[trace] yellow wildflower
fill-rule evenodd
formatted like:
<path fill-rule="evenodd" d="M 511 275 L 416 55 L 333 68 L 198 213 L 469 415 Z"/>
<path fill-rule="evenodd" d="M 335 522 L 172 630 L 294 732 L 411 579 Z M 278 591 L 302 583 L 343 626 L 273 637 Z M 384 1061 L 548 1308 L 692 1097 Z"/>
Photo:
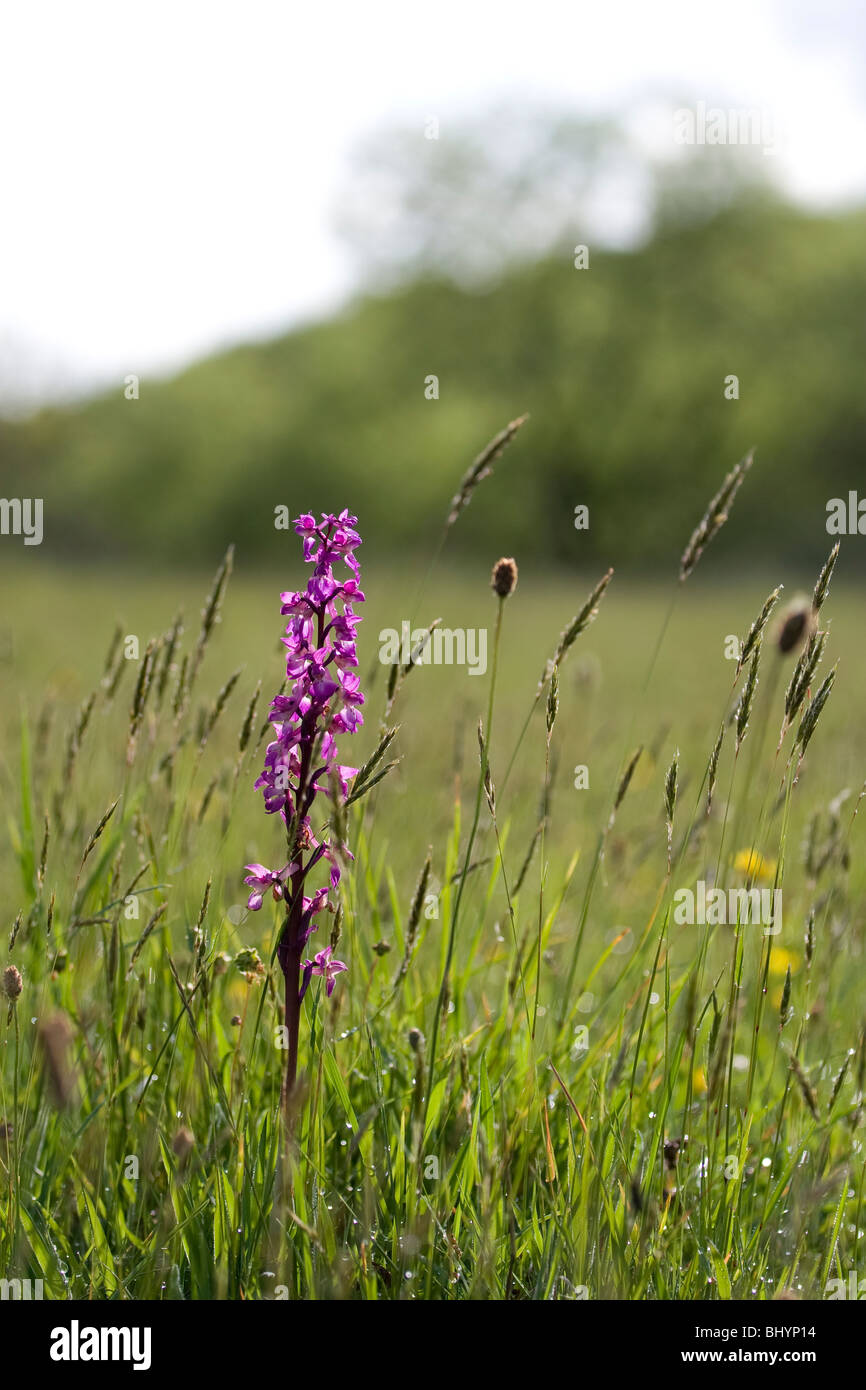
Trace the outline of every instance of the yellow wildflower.
<path fill-rule="evenodd" d="M 776 976 L 785 976 L 789 965 L 793 975 L 798 970 L 800 963 L 800 956 L 795 952 L 789 951 L 784 948 L 773 946 L 770 953 L 769 970 L 770 974 Z"/>
<path fill-rule="evenodd" d="M 776 861 L 763 857 L 755 848 L 738 851 L 734 860 L 734 867 L 737 872 L 752 880 L 772 881 L 775 877 L 777 865 Z"/>

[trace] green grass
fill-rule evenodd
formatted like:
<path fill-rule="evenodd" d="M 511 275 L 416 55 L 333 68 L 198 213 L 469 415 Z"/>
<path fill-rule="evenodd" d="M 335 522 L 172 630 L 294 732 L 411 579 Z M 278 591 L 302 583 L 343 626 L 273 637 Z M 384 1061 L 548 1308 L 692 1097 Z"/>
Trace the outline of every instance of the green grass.
<path fill-rule="evenodd" d="M 278 589 L 302 582 L 302 559 L 290 539 L 279 576 L 234 575 L 186 712 L 173 716 L 174 669 L 160 701 L 153 690 L 128 762 L 129 713 L 141 662 L 120 660 L 115 694 L 98 682 L 115 622 L 145 648 L 183 606 L 188 624 L 173 665 L 194 646 L 206 580 L 49 568 L 30 554 L 1 573 L 3 592 L 21 595 L 6 611 L 0 763 L 6 832 L 0 853 L 0 895 L 8 932 L 21 917 L 8 958 L 23 974 L 23 994 L 1 1017 L 0 1277 L 42 1278 L 50 1298 L 770 1298 L 786 1289 L 810 1298 L 863 1263 L 863 817 L 851 819 L 866 772 L 861 593 L 845 579 L 844 554 L 821 617 L 832 625 L 816 686 L 838 658 L 839 672 L 795 785 L 786 765 L 796 727 L 774 755 L 792 665 L 765 640 L 755 707 L 735 765 L 735 729 L 727 727 L 711 816 L 703 816 L 706 766 L 720 726 L 735 704 L 724 637 L 745 634 L 771 586 L 812 589 L 814 574 L 725 575 L 724 537 L 679 593 L 654 661 L 675 586 L 612 587 L 559 670 L 559 712 L 551 734 L 547 828 L 537 837 L 545 782 L 545 698 L 518 742 L 546 659 L 599 576 L 522 575 L 505 606 L 490 763 L 496 790 L 496 828 L 484 800 L 443 989 L 444 964 L 480 774 L 476 724 L 486 713 L 490 681 L 454 668 L 418 668 L 406 679 L 393 710 L 399 766 L 349 813 L 354 868 L 344 879 L 341 955 L 350 965 L 328 1002 L 313 984 L 304 1004 L 301 1063 L 304 1098 L 294 1146 L 287 1146 L 280 1109 L 282 981 L 271 957 L 280 923 L 275 907 L 244 913 L 243 864 L 275 857 L 279 833 L 252 788 L 267 738 L 260 738 L 268 700 L 280 685 Z M 367 725 L 342 755 L 359 764 L 375 747 L 387 673 L 376 661 L 378 631 L 403 619 L 494 629 L 488 556 L 474 570 L 438 571 L 416 604 L 417 574 L 382 571 L 361 551 L 368 602 L 360 642 Z M 702 878 L 742 886 L 736 853 L 757 850 L 785 895 L 782 933 L 767 939 L 757 925 L 686 926 L 672 920 L 673 892 Z M 665 774 L 679 749 L 670 875 L 664 805 Z M 612 828 L 606 829 L 624 758 L 645 747 Z M 411 904 L 429 849 L 430 881 L 411 950 L 407 944 Z M 69 759 L 69 733 L 92 689 L 98 693 L 74 758 Z M 241 672 L 202 747 L 202 732 L 225 680 Z M 247 748 L 238 740 L 257 681 L 263 689 Z M 238 953 L 256 947 L 262 970 L 239 969 Z M 574 789 L 576 766 L 588 766 L 589 789 Z M 118 805 L 81 863 L 92 836 L 114 802 Z M 788 965 L 788 1018 L 779 1026 Z"/>

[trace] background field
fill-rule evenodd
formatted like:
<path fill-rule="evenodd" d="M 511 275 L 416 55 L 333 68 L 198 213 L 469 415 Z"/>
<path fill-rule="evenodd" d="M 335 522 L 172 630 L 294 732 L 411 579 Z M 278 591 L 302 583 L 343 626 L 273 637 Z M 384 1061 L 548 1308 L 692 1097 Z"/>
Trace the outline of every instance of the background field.
<path fill-rule="evenodd" d="M 490 681 L 451 668 L 416 668 L 393 710 L 400 764 L 351 817 L 355 868 L 348 882 L 340 952 L 350 965 L 328 1006 L 312 992 L 306 1010 L 315 1045 L 301 1053 L 309 1095 L 294 1162 L 286 1160 L 278 1104 L 282 1054 L 272 1045 L 280 992 L 230 962 L 255 946 L 267 970 L 277 915 L 244 913 L 243 863 L 274 858 L 279 837 L 253 790 L 262 704 L 243 755 L 237 740 L 257 680 L 266 696 L 280 686 L 278 589 L 301 581 L 292 537 L 280 572 L 233 575 L 188 713 L 175 722 L 170 711 L 177 653 L 161 705 L 153 695 L 129 770 L 124 756 L 137 663 L 119 661 L 116 694 L 99 693 L 70 772 L 67 734 L 100 675 L 114 625 L 145 642 L 186 612 L 185 650 L 194 645 L 205 586 L 199 577 L 41 565 L 31 553 L 3 569 L 4 638 L 2 895 L 9 929 L 22 911 L 13 953 L 25 986 L 5 1032 L 1 1109 L 20 1139 L 6 1150 L 6 1269 L 45 1280 L 52 1297 L 710 1297 L 821 1296 L 829 1278 L 856 1267 L 862 1238 L 863 1163 L 858 1132 L 863 1075 L 861 974 L 864 930 L 861 820 L 849 823 L 864 777 L 862 592 L 843 555 L 824 611 L 839 675 L 786 812 L 775 800 L 786 755 L 772 765 L 785 685 L 793 665 L 766 642 L 756 708 L 733 784 L 729 728 L 712 818 L 684 840 L 720 721 L 733 708 L 725 636 L 745 633 L 771 587 L 811 591 L 815 575 L 797 566 L 731 580 L 727 543 L 748 503 L 749 478 L 731 522 L 677 598 L 648 687 L 645 681 L 677 584 L 612 582 L 597 618 L 562 665 L 547 833 L 514 900 L 520 967 L 490 817 L 484 809 L 464 906 L 431 1090 L 425 1068 L 448 928 L 479 770 L 475 730 Z M 355 763 L 375 747 L 386 672 L 376 659 L 378 631 L 404 619 L 493 628 L 488 553 L 471 565 L 394 569 L 361 550 L 368 601 L 359 652 L 369 703 Z M 499 786 L 555 640 L 600 576 L 538 572 L 530 561 L 506 606 L 490 766 Z M 742 884 L 733 854 L 747 848 L 784 863 L 784 924 L 769 956 L 757 927 L 717 928 L 701 946 L 701 928 L 664 924 L 667 889 L 706 876 Z M 512 891 L 539 822 L 544 770 L 543 701 L 496 807 L 506 875 Z M 641 743 L 646 748 L 608 841 L 581 934 L 580 919 L 622 758 Z M 680 753 L 674 877 L 667 882 L 662 786 L 674 751 Z M 428 845 L 437 916 L 421 917 L 413 950 L 406 952 L 407 916 Z M 531 1042 L 540 863 L 547 864 L 538 1031 Z M 220 688 L 235 669 L 241 674 L 202 749 L 197 747 Z M 140 919 L 127 920 L 117 902 L 140 869 Z M 81 854 L 106 809 L 121 800 L 79 876 Z M 65 1039 L 61 1060 L 38 1037 L 49 1019 Z M 664 1162 L 663 1145 L 688 1136 L 675 1165 Z M 738 940 L 742 989 L 727 997 Z M 714 861 L 724 820 L 733 822 L 721 866 Z M 589 766 L 589 790 L 573 789 L 575 765 Z M 46 811 L 51 823 L 44 874 L 38 872 Z M 815 911 L 813 959 L 804 948 L 809 910 Z M 790 1021 L 778 1028 L 788 966 Z M 746 765 L 767 717 L 760 761 Z M 141 944 L 154 907 L 166 910 Z"/>

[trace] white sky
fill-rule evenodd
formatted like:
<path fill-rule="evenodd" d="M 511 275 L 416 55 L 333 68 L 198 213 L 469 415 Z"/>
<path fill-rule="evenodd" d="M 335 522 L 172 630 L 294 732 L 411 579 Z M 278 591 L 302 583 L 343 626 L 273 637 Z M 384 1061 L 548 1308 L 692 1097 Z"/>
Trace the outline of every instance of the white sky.
<path fill-rule="evenodd" d="M 333 308 L 350 289 L 351 262 L 331 229 L 336 195 L 356 141 L 383 122 L 439 117 L 444 140 L 449 120 L 504 98 L 555 101 L 589 113 L 650 106 L 661 97 L 769 109 L 776 133 L 775 168 L 793 197 L 823 206 L 866 196 L 866 11 L 857 0 L 729 0 L 723 5 L 698 5 L 694 0 L 600 5 L 579 0 L 374 0 L 373 4 L 262 0 L 153 0 L 131 5 L 119 0 L 5 0 L 0 39 L 0 398 L 25 387 L 46 396 L 173 368 L 219 345 L 268 334 Z"/>

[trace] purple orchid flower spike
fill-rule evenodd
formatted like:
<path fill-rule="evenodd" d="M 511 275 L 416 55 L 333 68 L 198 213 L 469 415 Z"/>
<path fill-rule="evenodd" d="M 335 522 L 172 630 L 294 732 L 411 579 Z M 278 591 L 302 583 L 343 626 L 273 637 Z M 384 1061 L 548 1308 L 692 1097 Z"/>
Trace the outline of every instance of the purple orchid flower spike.
<path fill-rule="evenodd" d="M 286 830 L 287 864 L 276 872 L 259 863 L 247 864 L 248 908 L 259 911 L 268 892 L 285 904 L 285 919 L 276 952 L 285 978 L 285 1001 L 288 1053 L 284 1093 L 287 1112 L 296 1077 L 301 1003 L 312 974 L 324 976 L 330 997 L 336 975 L 348 969 L 344 962 L 333 960 L 330 946 L 302 964 L 304 947 L 317 925 L 316 916 L 335 909 L 328 896 L 340 886 L 340 861 L 351 857 L 348 846 L 317 839 L 312 827 L 312 809 L 317 796 L 345 795 L 357 769 L 338 761 L 337 736 L 354 733 L 363 723 L 356 639 L 359 617 L 354 609 L 364 601 L 355 549 L 361 544 L 356 517 L 345 510 L 338 514 L 300 515 L 294 529 L 303 540 L 304 560 L 314 568 L 304 591 L 286 590 L 280 594 L 281 612 L 287 619 L 284 639 L 289 692 L 274 696 L 269 713 L 275 736 L 266 751 L 263 769 L 254 786 L 262 791 L 267 815 L 279 814 Z M 313 869 L 327 870 L 328 882 L 313 890 L 305 882 Z"/>

